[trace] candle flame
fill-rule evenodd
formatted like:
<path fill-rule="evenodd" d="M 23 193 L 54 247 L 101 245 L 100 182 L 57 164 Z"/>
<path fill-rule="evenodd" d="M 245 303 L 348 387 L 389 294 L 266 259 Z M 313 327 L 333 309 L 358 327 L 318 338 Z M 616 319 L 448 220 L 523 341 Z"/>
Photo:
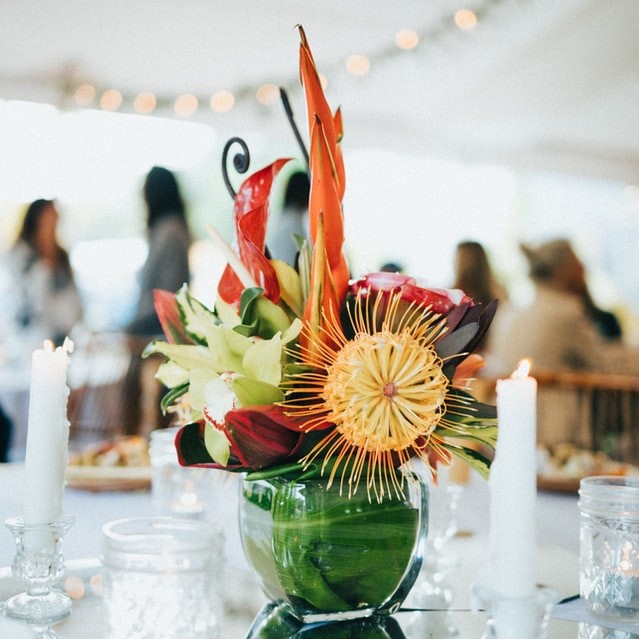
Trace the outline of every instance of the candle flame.
<path fill-rule="evenodd" d="M 49 339 L 47 339 L 43 341 L 43 347 L 44 351 L 49 352 L 54 352 L 55 348 L 54 342 Z"/>
<path fill-rule="evenodd" d="M 521 360 L 518 365 L 516 369 L 511 376 L 513 378 L 524 378 L 528 376 L 530 372 L 532 363 L 530 359 L 524 358 L 526 359 Z"/>

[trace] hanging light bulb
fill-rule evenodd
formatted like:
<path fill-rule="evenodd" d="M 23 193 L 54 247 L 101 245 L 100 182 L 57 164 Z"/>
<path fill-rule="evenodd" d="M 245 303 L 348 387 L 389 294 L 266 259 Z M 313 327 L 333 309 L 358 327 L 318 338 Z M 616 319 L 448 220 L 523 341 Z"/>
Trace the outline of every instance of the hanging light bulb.
<path fill-rule="evenodd" d="M 278 87 L 273 84 L 264 84 L 257 89 L 256 96 L 257 100 L 262 104 L 268 106 L 275 104 L 279 98 L 279 91 Z"/>
<path fill-rule="evenodd" d="M 414 49 L 418 45 L 419 41 L 419 37 L 416 31 L 409 29 L 403 29 L 396 34 L 395 39 L 397 46 L 402 49 L 407 50 Z"/>
<path fill-rule="evenodd" d="M 135 99 L 133 104 L 135 109 L 138 113 L 145 114 L 151 113 L 155 109 L 157 105 L 157 100 L 154 94 L 147 92 L 138 95 Z"/>
<path fill-rule="evenodd" d="M 346 64 L 346 68 L 349 73 L 356 76 L 362 76 L 368 73 L 370 69 L 370 61 L 364 55 L 358 54 L 354 54 L 347 59 Z"/>
<path fill-rule="evenodd" d="M 210 106 L 213 111 L 222 113 L 230 111 L 233 107 L 235 103 L 235 96 L 229 91 L 225 90 L 221 90 L 212 95 L 210 101 Z"/>
<path fill-rule="evenodd" d="M 90 84 L 86 83 L 77 87 L 74 93 L 74 99 L 77 105 L 82 106 L 88 106 L 92 104 L 95 99 L 96 95 L 96 90 L 94 86 Z"/>
<path fill-rule="evenodd" d="M 477 17 L 475 13 L 471 10 L 467 9 L 461 9 L 455 12 L 454 19 L 455 23 L 457 27 L 463 30 L 471 30 L 475 28 L 477 24 Z"/>
<path fill-rule="evenodd" d="M 101 96 L 100 101 L 100 105 L 102 109 L 109 111 L 115 111 L 119 109 L 122 104 L 123 100 L 122 94 L 117 90 L 111 89 L 104 92 Z"/>
<path fill-rule="evenodd" d="M 175 100 L 174 107 L 176 114 L 186 117 L 193 115 L 198 110 L 198 101 L 197 97 L 191 94 L 185 94 L 180 96 Z"/>

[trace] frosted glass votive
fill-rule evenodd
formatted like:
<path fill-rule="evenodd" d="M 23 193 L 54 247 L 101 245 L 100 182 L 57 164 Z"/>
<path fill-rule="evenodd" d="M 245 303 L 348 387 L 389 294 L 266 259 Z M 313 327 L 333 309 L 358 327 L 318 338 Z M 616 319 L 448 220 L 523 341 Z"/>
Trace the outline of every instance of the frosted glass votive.
<path fill-rule="evenodd" d="M 108 523 L 103 528 L 104 601 L 106 636 L 114 639 L 220 639 L 222 622 L 222 589 L 224 546 L 222 533 L 215 525 L 204 521 L 165 517 L 123 519 Z"/>

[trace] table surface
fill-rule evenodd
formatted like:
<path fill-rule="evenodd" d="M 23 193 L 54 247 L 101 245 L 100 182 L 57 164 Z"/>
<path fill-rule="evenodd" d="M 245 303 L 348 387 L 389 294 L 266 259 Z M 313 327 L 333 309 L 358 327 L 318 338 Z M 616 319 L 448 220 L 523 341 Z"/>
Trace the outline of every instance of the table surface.
<path fill-rule="evenodd" d="M 225 609 L 223 639 L 244 639 L 252 620 L 266 602 L 253 575 L 245 562 L 237 528 L 238 476 L 211 471 L 211 490 L 207 505 L 206 517 L 219 523 L 225 531 L 225 580 L 224 587 Z M 69 576 L 75 571 L 84 580 L 100 570 L 101 527 L 106 522 L 119 518 L 154 514 L 150 491 L 93 493 L 67 488 L 64 497 L 64 511 L 77 519 L 63 540 L 63 547 Z M 579 515 L 576 494 L 540 493 L 537 501 L 538 541 L 538 582 L 553 586 L 563 598 L 578 592 Z M 470 586 L 479 574 L 486 556 L 489 509 L 489 495 L 487 483 L 474 474 L 462 493 L 457 512 L 459 534 L 449 542 L 450 551 L 459 561 L 449 577 L 454 608 L 465 609 L 471 608 Z M 54 627 L 60 639 L 91 636 L 96 637 L 96 618 L 99 614 L 100 598 L 88 587 L 83 598 L 75 602 L 71 618 Z M 21 512 L 23 468 L 20 464 L 0 465 L 0 517 L 4 520 Z M 452 620 L 461 637 L 481 637 L 484 620 L 481 615 L 465 612 L 453 614 Z M 0 531 L 0 566 L 9 566 L 13 559 L 14 549 L 10 533 L 6 529 L 4 534 Z M 550 637 L 565 639 L 577 636 L 577 624 L 552 620 Z M 0 598 L 4 599 L 13 592 L 20 592 L 20 586 L 11 578 L 9 568 L 4 568 L 0 573 Z M 414 624 L 417 620 L 402 615 L 401 624 Z M 440 615 L 444 624 L 450 618 Z M 430 614 L 429 624 L 437 618 Z M 429 634 L 415 634 L 422 638 Z M 431 634 L 435 637 L 448 635 Z"/>

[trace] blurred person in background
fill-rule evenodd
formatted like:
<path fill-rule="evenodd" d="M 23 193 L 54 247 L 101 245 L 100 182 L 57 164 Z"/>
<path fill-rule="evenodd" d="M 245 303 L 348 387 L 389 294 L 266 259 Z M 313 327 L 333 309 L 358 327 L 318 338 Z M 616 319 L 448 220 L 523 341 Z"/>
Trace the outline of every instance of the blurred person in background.
<path fill-rule="evenodd" d="M 156 358 L 142 359 L 141 354 L 147 344 L 154 338 L 162 336 L 162 329 L 154 308 L 153 291 L 159 289 L 175 292 L 184 284 L 190 282 L 189 251 L 192 239 L 187 223 L 185 206 L 175 174 L 163 167 L 154 166 L 146 176 L 143 192 L 147 215 L 148 255 L 139 275 L 139 296 L 134 316 L 125 328 L 131 352 L 131 360 L 125 383 L 125 399 L 126 413 L 124 429 L 125 434 L 140 434 L 148 436 L 151 430 L 168 425 L 168 420 L 158 411 L 162 386 L 154 377 L 160 361 Z"/>
<path fill-rule="evenodd" d="M 505 300 L 507 296 L 505 290 L 497 281 L 493 273 L 486 250 L 479 242 L 467 240 L 457 244 L 454 261 L 455 280 L 451 288 L 457 288 L 462 290 L 476 302 L 486 305 L 494 299 Z"/>
<path fill-rule="evenodd" d="M 134 316 L 125 329 L 128 334 L 148 338 L 162 335 L 162 330 L 154 307 L 153 296 L 153 289 L 176 291 L 185 283 L 190 282 L 189 251 L 192 240 L 186 218 L 185 206 L 176 177 L 173 173 L 166 168 L 155 166 L 147 174 L 143 189 L 143 194 L 147 214 L 146 221 L 148 245 L 148 254 L 139 276 L 139 294 Z"/>
<path fill-rule="evenodd" d="M 462 290 L 476 302 L 486 306 L 493 300 L 498 299 L 498 306 L 495 318 L 490 328 L 476 349 L 486 359 L 486 365 L 482 374 L 488 373 L 492 365 L 491 350 L 492 337 L 508 319 L 510 308 L 505 288 L 499 284 L 492 269 L 487 252 L 482 244 L 476 241 L 466 240 L 457 244 L 454 257 L 454 280 L 451 288 Z"/>
<path fill-rule="evenodd" d="M 14 326 L 18 335 L 22 336 L 30 347 L 40 345 L 43 339 L 51 339 L 56 345 L 60 345 L 82 318 L 84 312 L 67 251 L 59 243 L 57 233 L 59 214 L 54 200 L 37 199 L 28 206 L 16 241 L 9 254 L 13 292 L 11 299 L 14 305 L 12 314 Z"/>
<path fill-rule="evenodd" d="M 535 369 L 542 371 L 584 371 L 624 374 L 639 374 L 639 351 L 625 346 L 620 339 L 610 340 L 610 328 L 602 332 L 600 317 L 603 312 L 594 305 L 588 292 L 584 267 L 568 241 L 564 239 L 556 239 L 538 246 L 520 245 L 529 265 L 529 275 L 535 287 L 535 296 L 531 305 L 514 313 L 506 329 L 495 335 L 493 354 L 500 365 L 500 374 L 512 371 L 522 357 L 530 357 L 534 363 Z"/>

